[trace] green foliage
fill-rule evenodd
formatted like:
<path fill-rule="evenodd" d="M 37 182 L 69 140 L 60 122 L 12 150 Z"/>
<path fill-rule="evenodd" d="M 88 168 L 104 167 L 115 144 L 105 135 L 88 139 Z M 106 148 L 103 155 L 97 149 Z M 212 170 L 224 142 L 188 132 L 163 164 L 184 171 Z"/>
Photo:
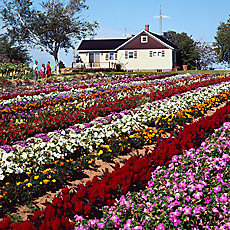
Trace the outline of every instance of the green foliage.
<path fill-rule="evenodd" d="M 199 60 L 199 55 L 196 49 L 196 45 L 194 39 L 193 41 L 192 36 L 188 36 L 187 33 L 183 32 L 181 33 L 177 33 L 174 31 L 166 31 L 168 32 L 164 32 L 164 37 L 171 42 L 176 45 L 179 49 L 178 55 L 177 58 L 177 62 L 179 66 L 186 65 L 188 65 L 188 69 L 194 69 L 196 68 L 196 64 L 195 60 Z"/>
<path fill-rule="evenodd" d="M 214 37 L 216 41 L 214 43 L 216 49 L 217 57 L 218 62 L 227 63 L 230 65 L 230 16 L 226 23 L 222 22 L 220 24 L 217 29 L 216 36 Z"/>
<path fill-rule="evenodd" d="M 204 41 L 202 39 L 198 41 L 196 41 L 196 49 L 199 55 L 199 59 L 198 66 L 197 64 L 198 69 L 207 69 L 208 66 L 212 66 L 212 64 L 216 62 L 216 55 L 214 47 L 211 43 Z"/>
<path fill-rule="evenodd" d="M 0 11 L 4 25 L 8 33 L 18 41 L 27 43 L 30 46 L 38 48 L 54 57 L 57 68 L 57 73 L 59 73 L 58 53 L 60 49 L 64 49 L 67 53 L 67 49 L 74 47 L 73 46 L 73 38 L 79 39 L 84 38 L 88 35 L 93 37 L 95 35 L 94 31 L 99 27 L 97 22 L 90 23 L 81 18 L 81 12 L 88 9 L 88 7 L 85 3 L 86 0 L 73 0 L 65 2 L 60 0 L 45 0 L 40 4 L 41 8 L 39 10 L 33 7 L 33 0 L 17 0 L 13 1 L 9 0 L 3 0 L 3 4 Z"/>
<path fill-rule="evenodd" d="M 9 59 L 9 62 L 15 61 L 19 61 L 22 63 L 28 62 L 32 59 L 31 58 L 28 53 L 27 49 L 23 46 L 22 45 L 18 45 L 16 41 L 14 39 L 10 38 L 10 36 L 6 34 L 1 34 L 0 37 L 0 53 L 2 58 L 5 59 Z"/>
<path fill-rule="evenodd" d="M 62 68 L 66 68 L 64 63 L 60 60 L 59 63 L 59 67 Z"/>

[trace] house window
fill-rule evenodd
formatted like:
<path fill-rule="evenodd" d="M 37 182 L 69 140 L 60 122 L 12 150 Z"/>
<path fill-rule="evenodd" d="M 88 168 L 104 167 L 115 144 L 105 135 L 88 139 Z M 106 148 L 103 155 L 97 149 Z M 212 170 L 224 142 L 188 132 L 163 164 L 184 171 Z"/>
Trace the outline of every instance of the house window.
<path fill-rule="evenodd" d="M 128 53 L 128 57 L 129 59 L 134 58 L 134 52 L 133 51 L 129 51 Z"/>
<path fill-rule="evenodd" d="M 137 59 L 137 51 L 125 51 L 125 59 Z M 115 57 L 116 59 L 116 56 Z"/>
<path fill-rule="evenodd" d="M 148 36 L 141 36 L 141 43 L 148 43 Z"/>
<path fill-rule="evenodd" d="M 115 60 L 115 56 L 114 52 L 110 52 L 109 55 L 110 55 L 109 58 L 111 60 Z"/>
<path fill-rule="evenodd" d="M 158 52 L 158 56 L 162 56 L 162 52 Z"/>

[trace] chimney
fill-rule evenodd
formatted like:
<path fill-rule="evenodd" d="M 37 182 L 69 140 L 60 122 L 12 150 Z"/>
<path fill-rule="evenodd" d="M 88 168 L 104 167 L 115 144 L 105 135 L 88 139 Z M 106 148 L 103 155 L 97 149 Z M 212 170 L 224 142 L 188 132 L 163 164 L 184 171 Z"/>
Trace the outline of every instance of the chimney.
<path fill-rule="evenodd" d="M 145 31 L 149 32 L 149 25 L 145 25 Z"/>

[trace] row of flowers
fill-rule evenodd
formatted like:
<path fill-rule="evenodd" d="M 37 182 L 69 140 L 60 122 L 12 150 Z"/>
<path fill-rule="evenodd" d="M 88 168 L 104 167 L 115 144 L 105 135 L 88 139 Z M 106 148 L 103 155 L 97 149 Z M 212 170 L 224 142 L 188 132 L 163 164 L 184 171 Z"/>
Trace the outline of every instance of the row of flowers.
<path fill-rule="evenodd" d="M 163 91 L 170 87 L 175 87 L 202 81 L 219 78 L 221 77 L 204 77 L 205 75 L 200 76 L 191 78 L 186 80 L 177 78 L 173 82 L 172 79 L 167 81 L 155 83 L 145 84 L 134 86 L 123 86 L 123 88 L 119 88 L 103 92 L 99 91 L 96 94 L 94 90 L 88 95 L 89 91 L 86 95 L 84 93 L 74 97 L 65 95 L 67 96 L 63 98 L 57 97 L 57 94 L 53 99 L 53 95 L 45 101 L 41 94 L 39 97 L 41 99 L 37 101 L 37 98 L 33 98 L 33 101 L 28 101 L 24 98 L 18 101 L 13 100 L 13 101 L 9 107 L 10 100 L 4 101 L 8 104 L 3 106 L 0 111 L 2 114 L 2 120 L 0 120 L 0 123 L 4 124 L 15 121 L 20 123 L 25 122 L 32 121 L 38 117 L 41 118 L 46 117 L 52 114 L 56 115 L 60 113 L 65 109 L 65 112 L 69 111 L 73 109 L 73 105 L 77 104 L 80 100 L 84 100 L 85 107 L 89 107 L 96 103 L 99 104 L 109 101 L 118 99 L 120 100 L 128 96 L 139 95 L 144 95 L 151 92 Z M 68 103 L 70 99 L 74 103 Z"/>
<path fill-rule="evenodd" d="M 4 99 L 1 103 L 1 110 L 12 108 L 19 106 L 24 106 L 29 103 L 31 104 L 36 102 L 42 100 L 45 102 L 47 101 L 51 101 L 55 99 L 61 99 L 66 97 L 70 97 L 77 98 L 82 95 L 86 95 L 95 94 L 101 92 L 105 92 L 105 91 L 110 94 L 115 90 L 121 91 L 128 87 L 128 91 L 129 89 L 140 88 L 145 88 L 149 86 L 152 86 L 164 83 L 169 83 L 173 81 L 174 80 L 178 80 L 189 79 L 188 77 L 184 76 L 176 77 L 167 77 L 161 80 L 157 80 L 145 81 L 143 78 L 143 81 L 136 82 L 134 81 L 130 81 L 126 83 L 119 83 L 115 82 L 112 84 L 101 86 L 100 87 L 95 83 L 95 87 L 87 87 L 84 89 L 79 88 L 73 89 L 69 92 L 52 92 L 48 94 L 44 94 L 44 93 L 36 95 L 30 96 L 24 96 L 22 97 L 18 96 L 14 98 L 5 100 Z M 49 90 L 49 85 L 45 87 Z"/>
<path fill-rule="evenodd" d="M 163 116 L 169 116 L 185 109 L 189 109 L 191 106 L 195 106 L 212 97 L 227 90 L 230 84 L 229 82 L 214 86 L 211 88 L 201 88 L 199 91 L 191 92 L 176 97 L 174 96 L 170 99 L 163 101 L 162 100 L 147 104 L 135 110 L 124 113 L 117 114 L 113 114 L 107 117 L 107 119 L 97 119 L 89 124 L 83 124 L 81 125 L 77 124 L 72 128 L 57 132 L 52 132 L 47 135 L 43 134 L 45 137 L 42 136 L 28 140 L 27 146 L 25 142 L 23 147 L 18 142 L 13 146 L 19 151 L 12 152 L 13 149 L 9 147 L 10 153 L 6 153 L 3 149 L 1 150 L 2 154 L 1 158 L 4 163 L 5 172 L 13 173 L 16 171 L 24 171 L 25 166 L 30 171 L 33 169 L 26 164 L 37 165 L 33 170 L 37 171 L 40 164 L 46 164 L 66 156 L 70 153 L 78 152 L 79 153 L 87 152 L 87 151 L 91 152 L 97 147 L 98 143 L 105 143 L 104 141 L 113 137 L 117 137 L 133 132 L 137 129 L 143 129 L 148 127 L 145 125 L 155 126 L 157 121 L 158 127 L 162 124 L 156 120 Z M 214 100 L 214 105 L 228 98 L 228 93 L 221 99 L 217 97 Z M 8 157 L 18 160 L 20 155 L 21 163 L 13 163 L 12 160 L 6 161 Z M 34 156 L 37 156 L 38 151 L 41 156 L 36 158 L 36 162 L 33 162 Z M 202 110 L 206 110 L 210 107 L 203 106 Z M 3 173 L 1 178 L 4 178 Z M 28 143 L 30 142 L 36 142 L 34 143 Z"/>
<path fill-rule="evenodd" d="M 101 208 L 103 209 L 103 218 L 85 219 L 81 216 L 75 215 L 76 225 L 75 230 L 104 229 L 162 229 L 160 230 L 169 229 L 230 229 L 230 176 L 229 172 L 230 168 L 230 157 L 229 153 L 230 143 L 230 122 L 227 122 L 221 127 L 215 130 L 215 132 L 202 143 L 200 148 L 187 150 L 181 155 L 177 156 L 173 156 L 169 163 L 168 167 L 159 167 L 154 171 L 146 189 L 138 192 L 128 192 L 125 196 L 123 195 L 115 202 L 114 206 Z"/>
<path fill-rule="evenodd" d="M 42 211 L 37 211 L 27 221 L 11 225 L 11 221 L 8 217 L 2 221 L 0 226 L 8 227 L 12 229 L 21 229 L 27 227 L 27 229 L 34 229 L 33 226 L 40 229 L 44 229 L 53 226 L 57 228 L 73 229 L 73 224 L 68 220 L 73 218 L 75 214 L 88 216 L 91 217 L 96 216 L 99 220 L 91 221 L 87 227 L 102 228 L 107 222 L 119 226 L 129 226 L 136 224 L 142 220 L 141 211 L 145 217 L 147 212 L 140 208 L 136 210 L 137 214 L 130 212 L 125 216 L 116 212 L 117 208 L 120 212 L 123 207 L 125 213 L 124 204 L 127 208 L 130 193 L 126 198 L 122 197 L 120 201 L 124 201 L 119 205 L 117 205 L 108 212 L 109 215 L 117 215 L 117 219 L 110 218 L 110 216 L 101 220 L 100 217 L 102 214 L 101 207 L 108 205 L 114 205 L 115 199 L 130 191 L 135 191 L 146 186 L 151 177 L 151 174 L 160 162 L 157 162 L 158 155 L 162 152 L 161 156 L 168 154 L 163 161 L 167 163 L 174 155 L 181 155 L 184 149 L 197 148 L 205 138 L 206 134 L 212 132 L 214 128 L 219 128 L 228 117 L 230 110 L 230 105 L 228 102 L 227 105 L 218 110 L 212 116 L 200 119 L 198 122 L 184 126 L 183 130 L 174 133 L 174 138 L 171 137 L 158 143 L 157 149 L 143 157 L 134 156 L 129 159 L 124 166 L 120 167 L 117 163 L 115 169 L 111 174 L 107 170 L 104 175 L 100 180 L 96 177 L 91 181 L 87 182 L 86 185 L 80 185 L 76 192 L 70 191 L 66 188 L 62 190 L 62 194 L 54 198 L 52 204 L 46 203 L 46 209 Z M 142 197 L 143 191 L 136 195 L 136 199 L 142 198 L 143 205 L 147 206 L 150 213 L 161 209 L 160 202 L 173 204 L 173 213 L 169 213 L 167 219 L 164 209 L 162 217 L 160 212 L 155 214 L 161 217 L 153 223 L 163 227 L 163 220 L 169 224 L 173 224 L 177 225 L 183 216 L 178 208 L 183 199 L 187 197 L 187 206 L 181 208 L 187 208 L 183 213 L 188 214 L 196 209 L 195 217 L 191 215 L 191 219 L 196 218 L 199 212 L 204 213 L 204 219 L 215 223 L 201 208 L 203 203 L 198 202 L 204 195 L 207 203 L 214 191 L 219 191 L 219 187 L 213 183 L 211 188 L 199 180 L 203 178 L 197 178 L 191 170 L 187 169 L 186 161 L 191 161 L 195 154 L 191 150 L 184 162 L 184 167 L 180 165 L 182 157 L 177 158 L 173 158 L 174 163 L 169 164 L 170 169 L 179 168 L 176 172 L 172 171 L 174 176 L 168 182 L 173 182 L 174 178 L 179 178 L 180 172 L 186 176 L 185 171 L 189 173 L 189 176 L 194 178 L 197 186 L 194 190 L 183 197 L 183 191 L 177 191 L 181 185 L 183 189 L 184 184 L 178 181 L 177 186 L 170 192 L 163 186 L 160 190 L 157 181 L 166 180 L 169 176 L 169 172 L 163 173 L 165 169 L 156 171 L 154 175 L 160 173 L 165 175 L 166 179 L 161 178 L 149 182 L 149 188 Z M 170 200 L 161 198 L 157 199 L 158 193 L 149 196 L 149 198 L 145 197 L 146 193 L 155 191 L 154 187 L 151 189 L 155 182 L 157 183 L 156 187 L 160 193 L 165 191 L 165 196 L 170 195 L 172 198 L 176 189 L 175 200 L 179 202 L 174 203 Z M 219 170 L 224 170 L 224 165 L 217 164 L 217 158 L 209 158 L 211 166 L 210 171 L 213 165 Z M 202 166 L 198 161 L 194 161 L 194 167 L 196 171 L 200 168 L 207 171 L 209 165 Z M 216 215 L 220 210 L 217 206 L 211 214 L 216 222 L 223 217 Z M 217 197 L 220 203 L 226 200 L 225 191 L 222 195 Z M 151 196 L 156 201 L 158 205 L 154 206 L 154 202 L 143 202 L 143 198 L 152 200 Z M 226 163 L 226 159 L 230 158 L 225 156 L 220 162 Z M 202 196 L 200 189 L 205 188 L 205 194 Z M 194 209 L 189 209 L 189 204 L 195 205 Z M 217 178 L 217 181 L 222 180 L 220 173 Z M 149 221 L 144 221 L 140 224 L 147 225 Z M 220 188 L 229 192 L 226 186 Z M 205 159 L 201 155 L 200 159 L 205 163 Z M 208 187 L 211 193 L 206 195 Z M 130 199 L 130 208 L 134 207 Z M 77 221 L 82 219 L 75 215 Z M 126 222 L 119 222 L 119 218 L 125 221 Z M 136 217 L 137 221 L 133 220 L 132 217 Z M 169 218 L 173 223 L 168 223 Z M 136 200 L 132 195 L 132 201 Z M 199 173 L 200 177 L 205 175 Z M 198 222 L 203 224 L 199 218 Z M 190 224 L 183 221 L 183 224 Z M 169 184 L 168 188 L 171 188 L 171 184 Z M 107 212 L 105 207 L 104 213 Z M 215 178 L 211 178 L 211 182 Z M 191 197 L 194 193 L 195 197 Z M 215 208 L 214 204 L 211 208 Z M 202 204 L 199 207 L 198 203 Z M 224 211 L 221 211 L 222 216 Z M 61 219 L 66 221 L 60 221 Z"/>
<path fill-rule="evenodd" d="M 14 147 L 18 150 L 17 155 L 21 155 L 22 151 L 27 156 L 35 156 L 39 150 L 41 152 L 42 158 L 37 162 L 44 162 L 44 157 L 48 159 L 57 160 L 54 158 L 63 158 L 69 151 L 82 150 L 79 152 L 87 151 L 92 152 L 95 147 L 99 143 L 104 143 L 105 138 L 118 137 L 137 129 L 147 128 L 147 126 L 155 126 L 155 123 L 160 116 L 165 115 L 170 115 L 179 111 L 190 108 L 191 105 L 196 105 L 228 89 L 230 82 L 220 84 L 211 88 L 202 88 L 198 91 L 187 93 L 183 95 L 174 96 L 170 99 L 163 101 L 162 100 L 147 104 L 135 110 L 119 114 L 112 114 L 105 119 L 97 119 L 89 124 L 83 124 L 81 125 L 77 124 L 72 128 L 58 132 L 52 132 L 45 137 L 46 141 L 42 141 L 42 136 L 35 138 L 35 144 L 31 143 L 27 146 L 21 146 L 20 143 L 15 143 Z M 3 153 L 1 158 L 7 159 L 7 154 L 3 154 L 6 152 L 2 150 Z M 5 162 L 6 171 L 9 171 L 7 164 Z M 18 130 L 20 134 L 25 130 Z M 64 150 L 63 154 L 60 149 Z M 27 158 L 26 162 L 30 162 Z M 50 153 L 45 153 L 50 150 Z M 15 168 L 19 171 L 18 167 Z M 80 129 L 83 129 L 80 133 Z M 3 131 L 1 135 L 4 135 Z M 33 142 L 33 137 L 31 141 Z"/>
<path fill-rule="evenodd" d="M 0 128 L 0 132 L 1 136 L 0 140 L 0 144 L 6 144 L 13 143 L 19 140 L 23 140 L 36 134 L 65 128 L 76 123 L 83 123 L 88 122 L 100 116 L 107 115 L 113 111 L 117 111 L 117 112 L 128 109 L 135 108 L 148 101 L 158 100 L 175 94 L 179 92 L 185 92 L 189 90 L 194 89 L 200 86 L 212 84 L 217 82 L 221 82 L 228 79 L 230 77 L 225 77 L 221 78 L 208 80 L 204 82 L 196 82 L 192 84 L 186 86 L 174 87 L 170 87 L 166 90 L 145 94 L 145 98 L 143 95 L 135 95 L 131 97 L 127 96 L 121 100 L 117 99 L 113 101 L 102 103 L 98 105 L 94 105 L 90 107 L 85 109 L 78 110 L 78 105 L 72 106 L 72 110 L 68 111 L 62 111 L 58 114 L 54 115 L 50 114 L 49 113 L 47 118 L 43 118 L 36 117 L 36 112 L 35 114 L 36 120 L 32 120 L 31 122 L 18 124 L 12 123 L 8 126 L 9 125 L 2 125 Z"/>
<path fill-rule="evenodd" d="M 134 77 L 128 75 L 124 76 L 120 75 L 114 75 L 112 76 L 108 75 L 103 77 L 99 77 L 88 80 L 82 80 L 78 78 L 71 80 L 70 81 L 66 80 L 60 82 L 58 81 L 54 81 L 54 83 L 46 83 L 48 84 L 41 83 L 43 84 L 39 83 L 34 84 L 31 88 L 28 89 L 28 86 L 24 86 L 24 87 L 19 84 L 18 83 L 19 87 L 17 87 L 17 80 L 16 83 L 16 87 L 15 84 L 10 84 L 13 86 L 2 89 L 2 94 L 4 94 L 0 96 L 0 99 L 9 99 L 20 96 L 20 97 L 37 95 L 41 93 L 45 94 L 49 94 L 53 92 L 58 92 L 69 91 L 73 89 L 82 89 L 96 87 L 110 86 L 116 84 L 122 84 L 130 82 L 147 81 L 165 78 L 168 77 L 178 75 L 176 74 L 166 74 L 162 75 L 151 75 L 142 77 L 138 76 Z M 124 79 L 122 78 L 127 77 Z"/>
<path fill-rule="evenodd" d="M 59 134 L 60 143 L 56 142 L 51 143 L 49 149 L 44 144 L 35 144 L 34 148 L 38 151 L 34 150 L 35 155 L 31 153 L 25 148 L 15 154 L 11 152 L 8 154 L 4 154 L 5 158 L 1 160 L 6 163 L 2 166 L 8 166 L 7 173 L 13 173 L 13 169 L 21 173 L 24 172 L 22 168 L 18 167 L 18 165 L 23 166 L 28 170 L 27 175 L 27 179 L 20 181 L 19 176 L 15 175 L 15 177 L 11 175 L 10 180 L 5 184 L 6 186 L 2 192 L 4 206 L 8 206 L 10 201 L 15 200 L 23 203 L 25 195 L 28 198 L 38 194 L 39 188 L 47 189 L 55 183 L 61 186 L 62 180 L 68 176 L 73 175 L 74 171 L 81 169 L 83 164 L 86 168 L 88 164 L 93 164 L 94 160 L 91 155 L 79 158 L 74 161 L 72 159 L 66 160 L 56 161 L 56 167 L 52 169 L 50 174 L 40 168 L 46 161 L 48 164 L 55 160 L 55 158 L 65 157 L 69 158 L 66 150 L 73 151 L 72 147 L 64 144 L 70 137 L 64 138 Z M 124 132 L 123 137 L 115 138 L 115 142 L 110 139 L 109 145 L 98 149 L 98 158 L 105 160 L 111 160 L 114 155 L 120 153 L 124 153 L 131 143 L 132 146 L 138 148 L 142 147 L 147 142 L 142 142 L 141 138 L 134 134 L 124 137 Z M 201 115 L 208 109 L 213 106 L 215 106 L 227 99 L 230 94 L 225 94 L 208 101 L 202 106 L 203 110 L 200 114 Z M 158 138 L 163 136 L 161 128 L 158 135 L 157 129 L 147 128 L 149 132 L 146 141 L 150 143 Z M 181 116 L 172 116 L 174 125 L 178 124 L 178 117 L 180 122 Z M 146 130 L 139 130 L 143 137 L 146 137 Z M 18 196 L 8 191 L 15 191 L 15 185 Z M 55 144 L 61 146 L 56 148 L 56 154 L 54 151 Z M 200 105 L 195 108 L 199 111 Z M 179 113 L 184 114 L 189 111 L 181 112 Z M 47 150 L 51 151 L 50 157 Z M 191 122 L 191 118 L 186 120 Z M 60 153 L 64 151 L 64 155 Z"/>

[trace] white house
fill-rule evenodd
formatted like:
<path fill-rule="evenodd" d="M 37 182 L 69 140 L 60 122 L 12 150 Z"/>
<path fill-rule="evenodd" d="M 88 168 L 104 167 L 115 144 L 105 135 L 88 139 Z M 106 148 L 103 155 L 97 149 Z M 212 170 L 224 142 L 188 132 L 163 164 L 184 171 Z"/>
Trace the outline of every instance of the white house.
<path fill-rule="evenodd" d="M 123 68 L 128 71 L 151 71 L 162 72 L 171 71 L 172 67 L 176 65 L 176 52 L 178 51 L 178 47 L 173 44 L 162 36 L 156 34 L 149 31 L 149 25 L 145 25 L 145 30 L 143 30 L 136 35 L 130 38 L 126 39 L 103 39 L 83 40 L 80 44 L 78 48 L 79 55 L 86 69 L 87 68 L 115 68 L 115 63 L 121 64 Z"/>

